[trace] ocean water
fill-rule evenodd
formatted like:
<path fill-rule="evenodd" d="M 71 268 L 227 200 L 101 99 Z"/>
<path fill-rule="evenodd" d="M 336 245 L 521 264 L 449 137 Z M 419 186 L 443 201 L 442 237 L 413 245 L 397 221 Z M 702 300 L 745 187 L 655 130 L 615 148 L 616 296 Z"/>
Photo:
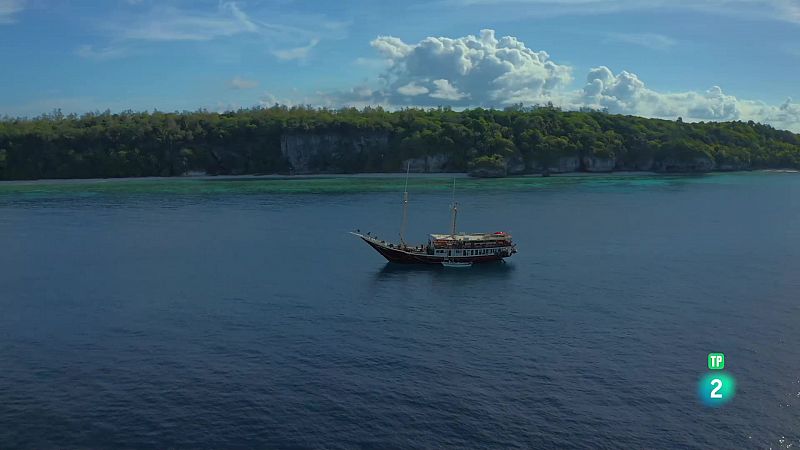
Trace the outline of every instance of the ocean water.
<path fill-rule="evenodd" d="M 459 230 L 512 232 L 520 252 L 504 263 L 462 269 L 394 267 L 347 231 L 357 228 L 394 240 L 401 218 L 402 178 L 386 176 L 0 183 L 0 448 L 563 448 L 791 448 L 800 446 L 800 173 L 744 173 L 695 176 L 607 176 L 458 180 Z M 451 178 L 419 175 L 411 179 L 408 241 L 423 242 L 427 234 L 448 230 Z M 708 352 L 725 352 L 727 372 L 738 381 L 735 397 L 721 408 L 708 408 L 697 398 L 696 383 L 707 371 Z"/>

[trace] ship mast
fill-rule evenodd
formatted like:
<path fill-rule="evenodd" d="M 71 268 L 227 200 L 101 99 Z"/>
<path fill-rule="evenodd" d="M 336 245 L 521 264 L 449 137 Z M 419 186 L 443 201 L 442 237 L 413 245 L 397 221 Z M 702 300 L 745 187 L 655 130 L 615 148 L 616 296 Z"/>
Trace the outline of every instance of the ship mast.
<path fill-rule="evenodd" d="M 408 179 L 410 171 L 410 160 L 407 167 L 407 172 L 405 182 L 405 187 L 403 197 L 403 212 L 401 225 L 400 232 L 400 242 L 402 246 L 406 246 L 404 238 L 405 232 L 407 225 L 408 194 L 407 188 L 408 186 Z"/>
<path fill-rule="evenodd" d="M 452 215 L 451 234 L 454 237 L 456 234 L 456 225 L 458 210 L 458 204 L 455 199 L 455 185 L 456 181 L 454 177 L 453 182 L 453 200 L 451 206 Z"/>

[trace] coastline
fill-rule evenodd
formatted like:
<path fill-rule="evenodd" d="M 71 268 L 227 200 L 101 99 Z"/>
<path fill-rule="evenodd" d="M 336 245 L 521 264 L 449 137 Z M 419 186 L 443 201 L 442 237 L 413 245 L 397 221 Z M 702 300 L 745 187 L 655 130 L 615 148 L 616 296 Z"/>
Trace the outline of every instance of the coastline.
<path fill-rule="evenodd" d="M 275 181 L 338 179 L 369 179 L 384 178 L 389 179 L 404 178 L 407 174 L 403 172 L 369 172 L 367 173 L 335 173 L 292 175 L 274 174 L 244 175 L 192 175 L 165 177 L 137 177 L 50 179 L 18 180 L 0 180 L 0 186 L 51 185 L 75 185 L 84 184 L 164 182 L 179 181 Z M 698 176 L 720 174 L 755 173 L 800 173 L 798 169 L 752 169 L 754 170 L 691 172 L 618 171 L 606 172 L 573 172 L 555 173 L 546 178 L 539 174 L 529 174 L 511 175 L 503 177 L 474 177 L 465 172 L 410 173 L 409 178 L 414 179 L 431 179 L 452 178 L 476 180 L 489 179 L 552 178 L 550 179 L 567 178 L 638 177 L 665 177 Z"/>

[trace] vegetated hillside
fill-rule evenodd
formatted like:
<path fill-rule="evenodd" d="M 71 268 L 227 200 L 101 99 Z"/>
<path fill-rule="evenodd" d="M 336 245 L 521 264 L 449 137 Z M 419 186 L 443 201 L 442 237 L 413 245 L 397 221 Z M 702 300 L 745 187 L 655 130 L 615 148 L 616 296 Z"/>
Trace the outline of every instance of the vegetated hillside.
<path fill-rule="evenodd" d="M 377 108 L 331 110 L 280 106 L 240 110 L 221 114 L 204 111 L 176 113 L 98 113 L 65 116 L 58 112 L 33 119 L 3 118 L 0 122 L 0 179 L 79 178 L 174 176 L 186 174 L 346 173 L 403 171 L 408 163 L 415 172 L 470 172 L 477 176 L 503 176 L 509 174 L 585 171 L 642 170 L 665 172 L 683 172 L 769 168 L 800 168 L 800 135 L 751 122 L 691 123 L 615 115 L 597 111 L 567 112 L 551 106 L 526 108 L 519 105 L 501 110 L 406 109 L 392 112 Z"/>

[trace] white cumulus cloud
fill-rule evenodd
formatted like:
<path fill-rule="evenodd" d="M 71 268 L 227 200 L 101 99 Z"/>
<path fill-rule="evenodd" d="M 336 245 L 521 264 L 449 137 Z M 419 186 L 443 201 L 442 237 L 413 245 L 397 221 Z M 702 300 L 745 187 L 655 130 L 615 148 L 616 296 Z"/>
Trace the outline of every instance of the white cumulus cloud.
<path fill-rule="evenodd" d="M 745 119 L 766 123 L 770 124 L 777 128 L 791 130 L 796 132 L 800 132 L 800 104 L 794 102 L 790 97 L 785 102 L 777 106 L 758 101 L 745 101 L 740 105 Z"/>
<path fill-rule="evenodd" d="M 736 97 L 724 94 L 721 88 L 715 86 L 705 92 L 661 93 L 646 87 L 644 82 L 635 74 L 623 71 L 616 75 L 607 67 L 601 66 L 590 71 L 587 77 L 587 82 L 582 92 L 573 99 L 577 105 L 608 109 L 611 113 L 633 114 L 651 117 L 671 118 L 680 117 L 692 120 L 735 120 L 741 117 Z"/>
<path fill-rule="evenodd" d="M 355 106 L 378 105 L 390 107 L 416 106 L 420 107 L 444 105 L 455 107 L 501 107 L 518 103 L 533 105 L 550 102 L 565 109 L 594 108 L 616 113 L 675 120 L 678 116 L 687 121 L 709 121 L 750 120 L 771 124 L 780 128 L 800 131 L 800 105 L 789 100 L 778 106 L 755 100 L 741 99 L 716 86 L 700 91 L 664 92 L 651 88 L 633 72 L 623 71 L 616 73 L 604 65 L 589 70 L 583 86 L 571 86 L 573 68 L 553 61 L 547 52 L 533 50 L 512 35 L 497 39 L 493 30 L 483 30 L 479 35 L 456 38 L 429 37 L 411 45 L 396 37 L 381 36 L 372 41 L 372 46 L 386 60 L 386 68 L 377 79 L 342 92 L 319 94 L 317 104 L 328 106 Z M 644 39 L 654 41 L 656 47 L 670 44 L 655 35 L 645 35 Z"/>
<path fill-rule="evenodd" d="M 790 98 L 780 105 L 772 105 L 757 100 L 741 99 L 725 93 L 719 86 L 713 86 L 705 91 L 661 92 L 648 88 L 642 80 L 635 74 L 625 71 L 615 74 L 608 67 L 603 66 L 590 70 L 583 89 L 570 95 L 566 107 L 576 108 L 585 106 L 604 109 L 612 113 L 627 114 L 668 119 L 680 117 L 688 121 L 725 121 L 734 120 L 753 121 L 770 124 L 778 128 L 800 132 L 800 104 L 794 103 Z"/>
<path fill-rule="evenodd" d="M 436 89 L 430 96 L 432 98 L 453 101 L 458 101 L 469 97 L 469 95 L 461 92 L 456 88 L 446 79 L 439 79 L 432 82 Z"/>
<path fill-rule="evenodd" d="M 494 30 L 482 30 L 478 36 L 470 35 L 458 38 L 428 37 L 414 44 L 409 44 L 396 37 L 381 36 L 372 41 L 372 46 L 387 60 L 388 67 L 382 76 L 383 85 L 370 93 L 372 100 L 378 102 L 386 101 L 393 104 L 435 105 L 445 103 L 453 103 L 457 105 L 489 105 L 505 104 L 511 99 L 522 94 L 529 97 L 546 98 L 553 91 L 571 83 L 571 72 L 570 67 L 553 62 L 545 51 L 533 51 L 516 38 L 509 36 L 496 38 Z M 354 98 L 350 95 L 349 100 L 365 101 L 371 98 Z"/>
<path fill-rule="evenodd" d="M 412 82 L 398 88 L 397 87 L 397 92 L 403 95 L 411 96 L 415 96 L 429 93 L 429 89 L 423 86 L 420 86 Z"/>

